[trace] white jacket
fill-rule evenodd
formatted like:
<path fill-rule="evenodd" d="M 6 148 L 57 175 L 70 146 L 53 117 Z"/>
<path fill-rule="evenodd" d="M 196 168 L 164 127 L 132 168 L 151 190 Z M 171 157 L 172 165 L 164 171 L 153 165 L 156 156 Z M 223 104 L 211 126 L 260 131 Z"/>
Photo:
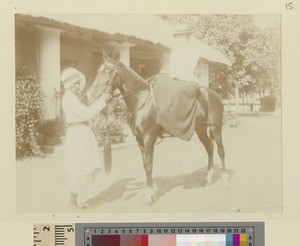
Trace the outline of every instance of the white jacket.
<path fill-rule="evenodd" d="M 82 121 L 86 121 L 90 119 L 96 115 L 98 111 L 99 112 L 105 108 L 106 104 L 104 100 L 100 98 L 94 103 L 88 106 L 87 106 L 80 102 L 80 101 L 77 96 L 70 91 L 66 90 L 63 96 L 62 101 L 62 106 L 65 116 L 66 119 L 66 123 L 73 123 Z"/>
<path fill-rule="evenodd" d="M 193 37 L 191 37 L 187 42 L 174 48 L 171 53 L 170 59 L 169 70 L 169 75 L 172 77 L 180 80 L 191 81 L 197 82 L 198 80 L 194 73 L 197 65 L 200 54 L 200 51 L 198 46 L 197 45 L 197 39 Z"/>

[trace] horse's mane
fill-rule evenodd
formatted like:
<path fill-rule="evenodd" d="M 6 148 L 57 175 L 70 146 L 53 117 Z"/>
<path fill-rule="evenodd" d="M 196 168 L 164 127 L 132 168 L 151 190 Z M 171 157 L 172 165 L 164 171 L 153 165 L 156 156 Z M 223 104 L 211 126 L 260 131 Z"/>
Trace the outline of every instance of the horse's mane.
<path fill-rule="evenodd" d="M 121 63 L 119 63 L 123 68 L 129 72 L 129 74 L 131 74 L 135 79 L 140 81 L 144 83 L 146 83 L 146 80 L 142 77 L 135 71 L 131 68 Z"/>

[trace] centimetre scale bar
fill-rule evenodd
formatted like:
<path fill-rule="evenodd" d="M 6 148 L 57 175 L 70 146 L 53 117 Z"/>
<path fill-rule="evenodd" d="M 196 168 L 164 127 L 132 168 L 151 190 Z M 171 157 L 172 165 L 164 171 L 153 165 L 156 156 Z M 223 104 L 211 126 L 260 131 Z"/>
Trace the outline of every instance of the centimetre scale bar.
<path fill-rule="evenodd" d="M 86 223 L 64 224 L 34 224 L 33 237 L 34 246 L 191 246 L 260 246 L 264 246 L 264 222 L 206 222 L 196 223 L 191 223 Z"/>

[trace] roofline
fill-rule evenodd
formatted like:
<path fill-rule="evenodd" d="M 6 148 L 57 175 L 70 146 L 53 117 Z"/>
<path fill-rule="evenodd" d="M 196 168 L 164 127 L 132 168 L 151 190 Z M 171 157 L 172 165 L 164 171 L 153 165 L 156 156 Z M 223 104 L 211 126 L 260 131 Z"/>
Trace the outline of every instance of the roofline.
<path fill-rule="evenodd" d="M 167 46 L 159 43 L 155 43 L 150 40 L 146 40 L 135 36 L 131 36 L 120 33 L 112 34 L 99 30 L 91 28 L 82 27 L 65 22 L 58 21 L 54 19 L 50 19 L 47 17 L 38 17 L 27 14 L 15 14 L 15 23 L 19 22 L 23 22 L 28 25 L 40 25 L 64 30 L 66 31 L 75 32 L 79 34 L 90 34 L 96 36 L 100 36 L 106 40 L 112 40 L 120 42 L 127 41 L 131 42 L 137 45 L 144 46 L 149 48 L 156 49 L 163 51 L 170 51 L 170 48 Z"/>

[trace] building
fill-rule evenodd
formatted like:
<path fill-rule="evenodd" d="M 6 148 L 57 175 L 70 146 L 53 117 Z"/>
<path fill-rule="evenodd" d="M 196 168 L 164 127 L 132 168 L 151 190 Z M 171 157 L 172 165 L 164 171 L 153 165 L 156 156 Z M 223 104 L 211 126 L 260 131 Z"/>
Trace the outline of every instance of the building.
<path fill-rule="evenodd" d="M 16 65 L 25 65 L 33 74 L 37 75 L 40 81 L 42 90 L 45 95 L 45 103 L 43 113 L 45 119 L 52 119 L 60 115 L 60 105 L 56 96 L 60 91 L 60 72 L 65 68 L 69 66 L 75 67 L 84 73 L 87 79 L 87 87 L 91 84 L 102 61 L 102 51 L 110 47 L 112 43 L 118 43 L 118 47 L 121 55 L 121 61 L 131 67 L 145 79 L 161 71 L 168 67 L 169 56 L 173 43 L 173 32 L 174 28 L 168 23 L 157 16 L 151 15 L 79 15 L 69 14 L 25 15 L 17 14 L 15 17 L 15 34 L 16 50 L 15 55 Z M 217 51 L 203 44 L 199 41 L 203 50 L 200 65 L 205 78 L 208 87 L 208 65 L 227 64 L 227 60 Z"/>

